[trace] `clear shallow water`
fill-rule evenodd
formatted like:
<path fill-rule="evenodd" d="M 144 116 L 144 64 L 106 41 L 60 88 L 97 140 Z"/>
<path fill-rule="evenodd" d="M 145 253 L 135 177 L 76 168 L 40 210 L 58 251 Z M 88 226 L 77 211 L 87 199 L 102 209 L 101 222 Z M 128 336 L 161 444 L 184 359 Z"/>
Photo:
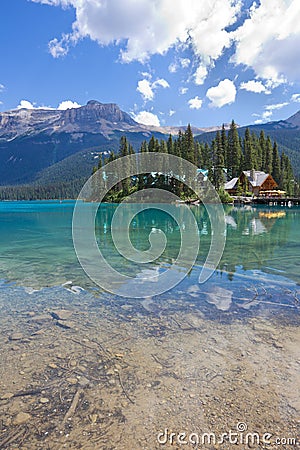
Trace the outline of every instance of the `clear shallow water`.
<path fill-rule="evenodd" d="M 267 209 L 226 209 L 227 241 L 220 267 L 205 284 L 199 286 L 198 277 L 210 243 L 210 225 L 204 209 L 196 207 L 192 209 L 197 219 L 201 241 L 197 263 L 182 282 L 171 290 L 155 297 L 142 299 L 120 297 L 103 291 L 86 276 L 77 260 L 73 246 L 71 228 L 74 202 L 21 202 L 0 204 L 0 409 L 2 424 L 0 435 L 1 448 L 78 448 L 114 448 L 118 450 L 158 448 L 157 434 L 165 429 L 193 433 L 212 432 L 218 435 L 236 428 L 238 423 L 246 424 L 247 431 L 295 439 L 299 434 L 299 299 L 299 210 Z M 148 235 L 152 228 L 161 228 L 168 238 L 168 245 L 158 261 L 145 265 L 152 271 L 171 267 L 179 251 L 179 228 L 168 215 L 151 210 L 139 215 L 133 222 L 130 234 L 135 246 L 143 251 L 149 247 Z M 96 229 L 97 241 L 111 264 L 131 275 L 137 275 L 141 269 L 123 260 L 114 250 L 109 224 L 116 206 L 103 204 L 97 218 Z M 16 427 L 19 412 L 29 415 L 27 422 Z M 90 204 L 84 204 L 87 213 L 95 207 Z M 56 320 L 63 313 L 67 320 Z M 76 409 L 68 420 L 70 408 Z M 245 449 L 244 444 L 235 448 Z"/>
<path fill-rule="evenodd" d="M 172 299 L 189 302 L 198 302 L 206 311 L 238 311 L 242 313 L 259 307 L 279 309 L 281 307 L 294 313 L 299 310 L 300 289 L 298 285 L 300 278 L 300 210 L 296 208 L 235 208 L 225 207 L 227 230 L 227 236 L 225 250 L 218 269 L 208 282 L 203 285 L 197 284 L 201 266 L 204 262 L 210 245 L 210 223 L 204 208 L 196 207 L 192 209 L 198 224 L 200 236 L 200 250 L 197 263 L 183 282 L 170 291 L 156 298 L 156 302 Z M 75 202 L 46 202 L 0 202 L 0 277 L 5 283 L 0 291 L 7 287 L 7 282 L 14 282 L 16 286 L 25 287 L 28 294 L 32 289 L 59 286 L 69 281 L 98 296 L 107 297 L 85 274 L 78 261 L 73 247 L 72 234 L 72 216 Z M 141 251 L 149 247 L 148 237 L 151 229 L 162 229 L 166 235 L 168 243 L 162 256 L 154 263 L 145 264 L 145 268 L 151 270 L 169 268 L 178 254 L 180 246 L 180 234 L 179 227 L 171 217 L 163 212 L 152 209 L 141 213 L 133 220 L 130 232 L 132 243 Z M 96 234 L 98 242 L 104 255 L 114 267 L 130 275 L 136 275 L 140 269 L 136 264 L 125 261 L 115 250 L 110 232 L 111 219 L 116 207 L 115 205 L 104 204 L 98 213 L 96 223 Z M 87 210 L 95 205 L 86 204 Z"/>

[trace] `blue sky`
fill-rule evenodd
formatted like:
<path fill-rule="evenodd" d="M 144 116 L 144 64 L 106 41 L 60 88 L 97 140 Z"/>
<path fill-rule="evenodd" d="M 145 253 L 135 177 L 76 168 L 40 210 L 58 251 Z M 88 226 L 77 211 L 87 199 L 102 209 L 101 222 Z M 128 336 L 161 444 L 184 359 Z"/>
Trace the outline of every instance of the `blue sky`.
<path fill-rule="evenodd" d="M 0 22 L 1 37 L 0 44 L 0 110 L 4 111 L 21 107 L 37 108 L 41 107 L 62 108 L 83 105 L 92 98 L 105 103 L 116 103 L 140 122 L 159 125 L 184 125 L 189 122 L 196 126 L 216 125 L 234 120 L 242 125 L 286 118 L 300 109 L 300 0 L 209 0 L 2 0 Z"/>

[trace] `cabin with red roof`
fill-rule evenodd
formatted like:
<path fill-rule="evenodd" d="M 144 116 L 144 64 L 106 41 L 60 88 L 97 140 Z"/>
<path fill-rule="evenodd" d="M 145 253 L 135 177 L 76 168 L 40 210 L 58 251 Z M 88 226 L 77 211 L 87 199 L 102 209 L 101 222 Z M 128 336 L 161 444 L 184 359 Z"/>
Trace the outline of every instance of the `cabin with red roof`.
<path fill-rule="evenodd" d="M 249 171 L 243 171 L 239 177 L 234 178 L 225 184 L 224 189 L 231 195 L 237 195 L 238 186 L 240 185 L 244 191 L 250 192 L 255 196 L 263 195 L 267 191 L 275 191 L 278 185 L 271 175 L 266 173 L 262 171 L 257 171 L 253 169 Z"/>

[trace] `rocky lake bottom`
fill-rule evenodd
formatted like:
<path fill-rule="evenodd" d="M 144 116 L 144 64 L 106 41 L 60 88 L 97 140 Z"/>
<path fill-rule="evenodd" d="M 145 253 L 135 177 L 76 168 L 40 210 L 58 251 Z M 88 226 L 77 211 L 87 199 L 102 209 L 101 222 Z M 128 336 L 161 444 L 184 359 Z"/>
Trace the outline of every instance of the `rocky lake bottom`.
<path fill-rule="evenodd" d="M 72 286 L 54 287 L 31 291 L 13 284 L 3 283 L 0 287 L 0 349 L 1 355 L 0 378 L 0 448 L 24 450 L 97 449 L 139 450 L 195 448 L 214 449 L 283 448 L 299 448 L 300 410 L 300 335 L 298 301 L 299 290 L 286 292 L 293 300 L 287 308 L 278 309 L 276 305 L 261 308 L 257 306 L 254 314 L 247 308 L 245 314 L 217 309 L 208 303 L 205 308 L 199 306 L 193 291 L 157 299 L 135 300 L 115 298 L 111 295 L 72 290 Z"/>

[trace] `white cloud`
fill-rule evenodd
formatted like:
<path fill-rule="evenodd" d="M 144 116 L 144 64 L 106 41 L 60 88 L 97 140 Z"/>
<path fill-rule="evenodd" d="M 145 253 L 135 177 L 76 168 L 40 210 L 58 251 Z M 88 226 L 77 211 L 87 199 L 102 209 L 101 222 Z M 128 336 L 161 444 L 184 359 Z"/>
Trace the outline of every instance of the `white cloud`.
<path fill-rule="evenodd" d="M 225 29 L 235 22 L 242 5 L 241 0 L 211 0 L 207 2 L 196 0 L 158 0 L 154 1 L 144 0 L 108 0 L 30 0 L 54 6 L 70 6 L 74 8 L 76 13 L 76 20 L 73 24 L 73 32 L 68 35 L 62 35 L 61 39 L 54 38 L 49 45 L 49 50 L 54 57 L 65 56 L 69 50 L 70 44 L 76 43 L 79 39 L 87 37 L 105 46 L 112 44 L 120 46 L 120 57 L 123 62 L 130 62 L 134 60 L 144 62 L 155 54 L 164 55 L 170 48 L 184 45 L 189 40 L 202 65 L 211 65 L 214 60 L 220 57 L 224 49 L 231 45 L 231 34 Z M 189 63 L 188 58 L 182 58 L 178 63 L 185 69 Z M 176 71 L 176 66 L 171 65 L 169 71 Z"/>
<path fill-rule="evenodd" d="M 288 105 L 290 103 L 284 102 L 283 103 L 267 105 L 265 108 L 267 111 L 271 111 L 280 109 Z"/>
<path fill-rule="evenodd" d="M 211 102 L 210 106 L 221 108 L 225 105 L 230 104 L 234 102 L 236 97 L 236 89 L 235 85 L 232 81 L 228 79 L 224 79 L 216 86 L 208 89 L 206 95 Z"/>
<path fill-rule="evenodd" d="M 143 79 L 138 82 L 138 85 L 136 90 L 141 94 L 144 100 L 153 100 L 154 96 L 154 93 L 151 84 L 147 79 Z"/>
<path fill-rule="evenodd" d="M 278 110 L 288 105 L 290 103 L 285 102 L 281 103 L 268 105 L 265 106 L 265 110 L 262 114 L 261 116 L 254 114 L 256 116 L 261 117 L 255 121 L 255 125 L 256 124 L 264 123 L 270 121 L 273 115 L 273 111 Z"/>
<path fill-rule="evenodd" d="M 40 3 L 52 6 L 64 6 L 66 7 L 70 3 L 69 0 L 31 0 L 31 1 L 36 3 Z"/>
<path fill-rule="evenodd" d="M 164 55 L 170 48 L 185 49 L 187 41 L 194 52 L 193 60 L 198 60 L 199 70 L 198 75 L 195 74 L 195 82 L 201 84 L 206 77 L 204 68 L 210 69 L 223 53 L 235 43 L 235 48 L 232 60 L 235 64 L 241 64 L 253 69 L 258 77 L 267 82 L 263 83 L 268 90 L 288 81 L 292 82 L 300 79 L 300 65 L 295 62 L 299 59 L 300 37 L 300 0 L 259 0 L 252 2 L 247 19 L 233 31 L 228 31 L 229 26 L 235 24 L 242 8 L 247 9 L 243 0 L 212 0 L 208 1 L 192 0 L 66 0 L 30 0 L 38 3 L 43 3 L 48 5 L 74 8 L 76 16 L 71 34 L 62 34 L 61 38 L 55 37 L 49 44 L 50 53 L 56 58 L 67 55 L 70 47 L 83 38 L 89 38 L 103 46 L 116 45 L 120 50 L 120 59 L 124 62 L 139 61 L 144 63 L 154 54 Z M 180 67 L 187 68 L 189 59 L 178 57 L 176 62 L 169 66 L 169 72 L 176 72 Z"/>
<path fill-rule="evenodd" d="M 168 68 L 169 72 L 171 73 L 175 73 L 177 71 L 178 67 L 176 63 L 171 63 Z"/>
<path fill-rule="evenodd" d="M 293 102 L 300 103 L 300 94 L 298 93 L 294 94 L 293 94 L 291 98 L 292 103 Z"/>
<path fill-rule="evenodd" d="M 60 103 L 57 109 L 60 110 L 64 110 L 68 109 L 77 108 L 81 107 L 83 105 L 81 105 L 76 102 L 74 102 L 70 100 L 65 100 Z"/>
<path fill-rule="evenodd" d="M 260 119 L 255 120 L 254 124 L 260 124 L 265 123 L 270 121 L 273 114 L 273 112 L 271 111 L 264 111 L 261 116 Z"/>
<path fill-rule="evenodd" d="M 177 112 L 174 110 L 170 110 L 169 113 L 169 117 L 171 117 Z"/>
<path fill-rule="evenodd" d="M 160 126 L 160 122 L 158 116 L 150 112 L 146 111 L 140 111 L 138 114 L 134 115 L 134 120 L 137 121 L 137 122 L 145 125 Z"/>
<path fill-rule="evenodd" d="M 174 73 L 178 71 L 177 70 L 181 68 L 184 69 L 188 68 L 191 62 L 192 61 L 188 58 L 179 58 L 178 60 L 174 62 L 169 65 L 168 69 L 170 73 Z"/>
<path fill-rule="evenodd" d="M 52 39 L 49 43 L 48 46 L 50 54 L 55 58 L 66 56 L 69 50 L 69 38 L 65 35 L 59 42 L 57 38 Z"/>
<path fill-rule="evenodd" d="M 183 95 L 187 93 L 188 92 L 188 88 L 184 87 L 181 87 L 179 90 L 180 95 Z"/>
<path fill-rule="evenodd" d="M 181 58 L 180 60 L 180 64 L 182 68 L 186 68 L 190 65 L 191 61 L 189 58 Z"/>
<path fill-rule="evenodd" d="M 262 115 L 262 119 L 263 121 L 267 121 L 270 120 L 273 114 L 271 110 L 266 110 Z"/>
<path fill-rule="evenodd" d="M 203 101 L 197 96 L 193 98 L 188 101 L 188 102 L 190 109 L 200 109 L 202 106 Z"/>
<path fill-rule="evenodd" d="M 236 42 L 236 51 L 232 61 L 252 68 L 260 78 L 265 79 L 269 81 L 269 87 L 275 87 L 287 81 L 295 81 L 299 79 L 300 73 L 300 66 L 295 62 L 299 59 L 300 35 L 300 5 L 299 0 L 260 0 L 260 3 L 254 3 L 250 11 L 250 16 L 232 35 Z"/>
<path fill-rule="evenodd" d="M 35 108 L 34 104 L 27 100 L 21 100 L 18 106 L 17 105 L 17 109 L 35 109 Z"/>
<path fill-rule="evenodd" d="M 198 17 L 195 17 L 197 21 L 196 25 L 190 30 L 190 34 L 194 48 L 196 54 L 201 57 L 203 62 L 209 65 L 213 61 L 219 58 L 222 54 L 224 49 L 231 46 L 231 37 L 230 33 L 226 31 L 226 26 L 227 27 L 235 22 L 242 5 L 240 1 L 217 0 L 210 2 L 199 2 L 199 10 L 202 6 L 202 15 L 200 12 Z"/>
<path fill-rule="evenodd" d="M 58 106 L 59 107 L 55 108 L 47 106 L 37 106 L 36 103 L 33 103 L 27 100 L 21 100 L 18 106 L 17 105 L 17 109 L 42 109 L 53 110 L 57 109 L 60 110 L 64 110 L 74 108 L 78 108 L 82 105 L 80 105 L 76 102 L 69 100 L 62 101 Z"/>
<path fill-rule="evenodd" d="M 140 93 L 145 101 L 149 101 L 154 99 L 155 93 L 154 91 L 159 87 L 166 88 L 170 87 L 169 83 L 164 79 L 159 79 L 151 83 L 148 79 L 143 79 L 138 82 L 138 85 L 136 90 Z"/>
<path fill-rule="evenodd" d="M 153 81 L 152 88 L 154 89 L 160 86 L 161 87 L 165 88 L 169 88 L 170 86 L 168 82 L 164 79 L 159 79 L 154 82 Z"/>
<path fill-rule="evenodd" d="M 144 76 L 142 77 L 147 78 L 151 80 L 152 76 L 149 72 L 141 72 L 141 76 Z"/>
<path fill-rule="evenodd" d="M 194 75 L 195 79 L 195 83 L 198 85 L 200 85 L 204 84 L 204 82 L 207 76 L 208 72 L 207 67 L 203 65 L 200 65 L 197 69 Z"/>
<path fill-rule="evenodd" d="M 240 89 L 255 93 L 260 93 L 271 94 L 271 91 L 265 87 L 261 81 L 249 80 L 251 81 L 246 82 L 242 82 L 240 86 Z"/>
<path fill-rule="evenodd" d="M 4 85 L 0 83 L 0 93 L 4 91 L 3 90 L 5 89 L 5 86 Z M 0 105 L 3 105 L 3 103 L 4 102 L 0 101 Z"/>

